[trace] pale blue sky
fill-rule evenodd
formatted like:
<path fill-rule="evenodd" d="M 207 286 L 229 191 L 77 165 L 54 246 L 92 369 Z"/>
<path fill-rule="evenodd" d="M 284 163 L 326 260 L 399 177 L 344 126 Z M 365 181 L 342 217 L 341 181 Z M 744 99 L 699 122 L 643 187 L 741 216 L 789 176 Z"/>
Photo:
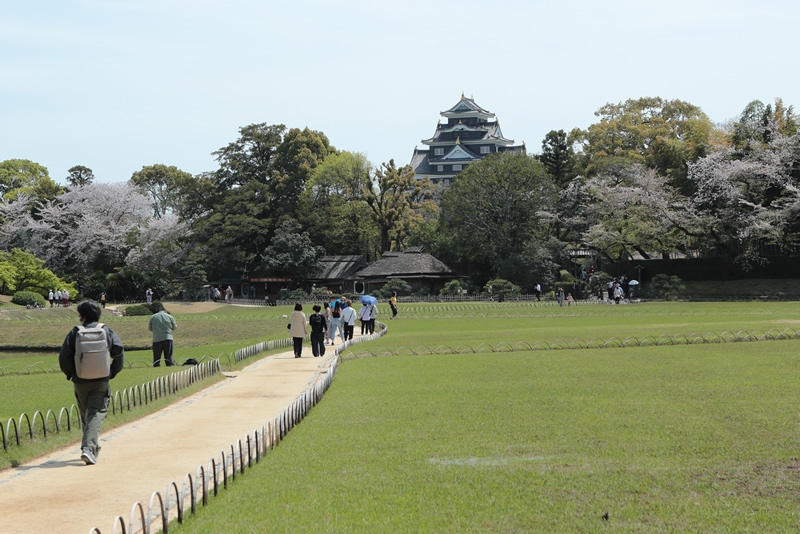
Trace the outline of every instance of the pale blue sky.
<path fill-rule="evenodd" d="M 465 94 L 498 116 L 505 136 L 527 144 L 529 152 L 540 153 L 542 139 L 549 130 L 584 128 L 597 120 L 593 112 L 606 103 L 647 96 L 684 100 L 702 108 L 716 123 L 734 118 L 753 99 L 800 105 L 796 25 L 800 17 L 800 3 L 789 1 L 728 1 L 681 0 L 656 3 L 637 1 L 397 1 L 393 2 L 300 0 L 288 1 L 224 0 L 0 0 L 0 159 L 29 159 L 48 167 L 51 178 L 64 185 L 68 168 L 80 164 L 93 169 L 97 182 L 124 181 L 143 166 L 161 163 L 195 174 L 218 168 L 210 153 L 236 139 L 241 126 L 262 122 L 323 131 L 336 148 L 364 153 L 375 166 L 392 158 L 400 165 L 408 163 L 415 146 L 432 135 L 440 114 Z"/>

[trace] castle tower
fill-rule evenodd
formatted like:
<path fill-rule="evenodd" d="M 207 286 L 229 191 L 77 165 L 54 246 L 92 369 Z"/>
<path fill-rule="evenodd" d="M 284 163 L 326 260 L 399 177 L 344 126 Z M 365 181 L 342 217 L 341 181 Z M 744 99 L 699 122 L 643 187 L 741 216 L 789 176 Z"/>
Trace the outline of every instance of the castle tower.
<path fill-rule="evenodd" d="M 525 145 L 513 145 L 514 141 L 504 137 L 494 114 L 478 106 L 472 98 L 467 98 L 462 94 L 460 101 L 449 109 L 440 113 L 447 123 L 439 121 L 433 137 L 420 141 L 428 148 L 415 150 L 410 164 L 415 172 L 418 179 L 428 177 L 432 183 L 442 183 L 448 186 L 454 177 L 471 163 L 492 153 L 508 151 L 518 151 L 525 152 Z"/>

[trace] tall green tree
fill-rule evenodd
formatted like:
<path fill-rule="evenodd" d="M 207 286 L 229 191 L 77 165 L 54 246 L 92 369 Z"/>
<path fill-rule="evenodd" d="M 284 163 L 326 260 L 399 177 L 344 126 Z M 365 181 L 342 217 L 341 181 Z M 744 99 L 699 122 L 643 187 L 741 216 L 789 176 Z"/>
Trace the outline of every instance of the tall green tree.
<path fill-rule="evenodd" d="M 206 270 L 210 280 L 226 277 L 239 277 L 246 280 L 259 265 L 259 256 L 270 241 L 273 231 L 271 214 L 269 205 L 270 193 L 268 185 L 255 181 L 246 184 L 214 197 L 215 202 L 209 205 L 209 210 L 193 224 L 198 252 L 208 262 Z"/>
<path fill-rule="evenodd" d="M 687 180 L 688 164 L 707 154 L 710 135 L 713 129 L 713 124 L 704 112 L 698 107 L 683 101 L 649 97 L 629 100 L 616 104 L 607 104 L 594 113 L 601 119 L 584 131 L 573 131 L 573 136 L 581 143 L 586 174 L 590 176 L 603 172 L 603 163 L 610 159 L 624 160 L 624 164 L 640 163 L 670 178 L 672 185 L 687 193 L 691 193 L 691 183 Z"/>
<path fill-rule="evenodd" d="M 174 166 L 168 166 L 161 164 L 146 166 L 139 171 L 134 172 L 130 180 L 141 192 L 149 197 L 152 201 L 153 213 L 156 218 L 161 218 L 168 213 L 179 207 L 178 197 L 179 193 L 179 185 L 191 179 L 191 174 L 185 172 Z"/>
<path fill-rule="evenodd" d="M 62 188 L 50 178 L 47 168 L 30 160 L 13 159 L 0 162 L 0 195 L 11 201 L 21 194 L 29 195 L 39 202 L 52 200 L 62 192 Z"/>
<path fill-rule="evenodd" d="M 545 239 L 547 232 L 547 221 L 554 210 L 556 189 L 543 164 L 533 157 L 520 153 L 500 153 L 490 155 L 478 162 L 473 163 L 460 173 L 443 197 L 440 208 L 440 231 L 450 235 L 452 243 L 448 250 L 452 254 L 448 259 L 452 263 L 464 262 L 482 270 L 486 273 L 495 273 L 501 260 L 519 252 L 525 243 L 533 239 Z"/>
<path fill-rule="evenodd" d="M 393 159 L 376 169 L 362 189 L 362 196 L 371 211 L 372 218 L 379 230 L 381 251 L 398 250 L 402 248 L 414 219 L 421 217 L 416 210 L 420 208 L 430 190 L 429 180 L 417 180 L 411 166 L 405 166 L 398 169 Z"/>
<path fill-rule="evenodd" d="M 542 152 L 538 159 L 540 160 L 558 188 L 563 189 L 577 176 L 576 167 L 575 154 L 567 135 L 563 130 L 552 130 L 546 134 L 542 144 Z"/>
<path fill-rule="evenodd" d="M 314 170 L 330 155 L 336 153 L 335 148 L 331 147 L 328 138 L 322 133 L 306 128 L 302 130 L 293 127 L 286 133 L 277 149 L 274 162 L 273 187 L 273 208 L 279 217 L 286 216 L 290 218 L 297 217 L 298 200 Z"/>
<path fill-rule="evenodd" d="M 273 176 L 275 159 L 278 147 L 282 141 L 282 137 L 286 129 L 285 125 L 268 125 L 264 123 L 247 125 L 239 129 L 239 139 L 212 153 L 221 167 L 213 174 L 218 188 L 222 191 L 254 181 L 264 184 L 268 184 Z"/>
<path fill-rule="evenodd" d="M 795 115 L 793 106 L 786 107 L 781 98 L 776 98 L 774 110 L 771 104 L 764 105 L 760 100 L 754 100 L 747 105 L 739 116 L 739 120 L 734 123 L 731 138 L 733 146 L 740 150 L 746 151 L 755 144 L 760 145 L 767 144 L 778 134 L 788 137 L 795 135 L 798 131 L 798 123 L 800 119 Z"/>
<path fill-rule="evenodd" d="M 92 169 L 81 165 L 77 165 L 72 167 L 68 170 L 69 174 L 67 178 L 67 181 L 70 186 L 75 187 L 83 185 L 88 185 L 94 181 L 94 177 Z"/>
<path fill-rule="evenodd" d="M 261 257 L 266 272 L 274 276 L 289 278 L 298 282 L 304 281 L 320 272 L 322 268 L 321 259 L 325 252 L 323 248 L 314 245 L 307 232 L 304 232 L 299 224 L 293 221 L 286 221 L 280 226 L 270 246 L 266 248 Z"/>
<path fill-rule="evenodd" d="M 329 156 L 315 168 L 301 196 L 300 208 L 301 222 L 315 244 L 323 246 L 330 254 L 359 254 L 369 255 L 379 248 L 377 227 L 373 222 L 370 208 L 363 200 L 361 194 L 362 189 L 368 182 L 372 166 L 363 154 L 344 151 Z"/>

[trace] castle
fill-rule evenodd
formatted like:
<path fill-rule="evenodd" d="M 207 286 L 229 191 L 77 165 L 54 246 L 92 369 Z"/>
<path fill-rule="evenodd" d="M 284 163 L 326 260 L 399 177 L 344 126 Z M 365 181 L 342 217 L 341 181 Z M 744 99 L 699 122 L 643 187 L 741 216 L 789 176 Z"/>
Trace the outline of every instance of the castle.
<path fill-rule="evenodd" d="M 471 163 L 495 152 L 516 151 L 526 153 L 525 144 L 513 145 L 514 141 L 504 137 L 494 114 L 476 104 L 473 98 L 467 98 L 462 94 L 460 101 L 449 109 L 439 114 L 447 120 L 444 125 L 440 119 L 433 137 L 420 141 L 429 148 L 421 150 L 415 147 L 410 164 L 418 179 L 429 178 L 432 183 L 442 183 L 448 186 L 454 177 Z"/>

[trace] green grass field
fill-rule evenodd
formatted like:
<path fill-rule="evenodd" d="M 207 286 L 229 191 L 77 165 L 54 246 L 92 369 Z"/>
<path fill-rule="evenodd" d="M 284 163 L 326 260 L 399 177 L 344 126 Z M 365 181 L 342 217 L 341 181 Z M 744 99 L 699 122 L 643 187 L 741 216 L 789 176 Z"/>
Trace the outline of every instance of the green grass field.
<path fill-rule="evenodd" d="M 385 337 L 352 347 L 357 359 L 345 361 L 321 403 L 262 461 L 179 527 L 180 532 L 356 531 L 533 532 L 785 532 L 800 529 L 800 418 L 796 400 L 800 339 L 723 343 L 722 332 L 748 332 L 762 340 L 782 332 L 791 339 L 800 327 L 800 303 L 653 303 L 564 307 L 508 303 L 403 305 Z M 219 352 L 285 333 L 284 309 L 228 309 L 177 319 L 187 341 L 175 353 Z M 0 377 L 0 406 L 41 406 L 56 392 L 60 399 L 71 398 L 71 386 L 58 374 Z M 569 350 L 563 341 L 686 337 L 708 334 L 715 343 Z M 147 338 L 145 320 L 130 318 L 108 323 L 130 339 Z M 22 319 L 0 322 L 2 330 L 25 340 L 43 324 Z M 139 368 L 121 374 L 142 382 L 164 369 Z M 62 338 L 71 324 L 50 319 L 54 325 L 52 339 Z M 520 343 L 554 346 L 561 350 L 522 350 Z M 501 348 L 479 352 L 435 349 Z"/>
<path fill-rule="evenodd" d="M 28 351 L 0 352 L 0 422 L 5 430 L 10 418 L 19 423 L 24 412 L 32 419 L 36 411 L 46 414 L 51 409 L 57 417 L 63 407 L 68 408 L 75 403 L 73 388 L 58 368 L 58 350 L 67 333 L 77 322 L 76 307 L 32 310 L 5 305 L 0 313 L 0 345 L 29 347 Z M 175 360 L 179 362 L 191 357 L 199 360 L 219 358 L 225 370 L 240 368 L 250 362 L 230 363 L 232 354 L 238 349 L 267 340 L 285 337 L 285 322 L 281 317 L 289 308 L 244 308 L 232 306 L 222 306 L 212 310 L 199 313 L 174 313 L 179 325 L 175 333 Z M 14 441 L 7 452 L 0 452 L 0 469 L 10 467 L 80 439 L 78 427 L 55 434 L 53 426 L 45 440 L 40 422 L 35 425 L 34 439 L 24 436 L 18 448 Z M 112 394 L 153 381 L 160 376 L 185 370 L 181 367 L 152 368 L 152 352 L 148 350 L 126 350 L 126 369 L 110 382 Z M 101 320 L 114 329 L 127 347 L 149 345 L 152 338 L 147 326 L 149 317 L 115 317 L 105 313 Z M 104 431 L 153 412 L 221 379 L 219 375 L 128 412 L 109 416 L 104 425 Z M 167 307 L 180 311 L 192 311 L 190 306 L 167 303 Z M 28 426 L 23 421 L 22 428 L 26 431 Z"/>
<path fill-rule="evenodd" d="M 263 461 L 176 530 L 183 532 L 357 531 L 536 532 L 784 532 L 800 529 L 800 444 L 796 378 L 800 364 L 800 339 L 789 340 L 648 347 L 457 354 L 405 355 L 359 359 L 342 364 L 326 397 L 297 428 Z M 567 317 L 562 310 L 537 317 L 457 317 L 451 309 L 438 319 L 432 306 L 424 314 L 406 313 L 390 323 L 387 337 L 355 347 L 366 352 L 462 342 L 494 344 L 546 337 L 565 338 L 612 337 L 635 331 L 652 335 L 744 329 L 796 328 L 800 304 L 707 304 L 666 304 L 598 309 Z"/>

